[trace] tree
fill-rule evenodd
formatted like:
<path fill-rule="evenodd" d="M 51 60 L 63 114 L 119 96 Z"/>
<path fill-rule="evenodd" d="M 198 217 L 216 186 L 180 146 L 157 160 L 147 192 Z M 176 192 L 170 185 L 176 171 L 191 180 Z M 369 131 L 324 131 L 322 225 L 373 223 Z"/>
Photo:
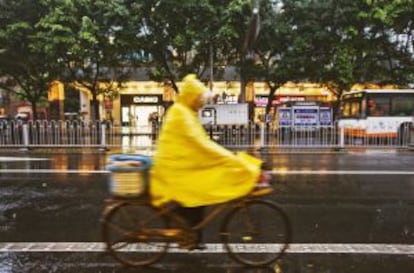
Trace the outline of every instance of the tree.
<path fill-rule="evenodd" d="M 262 77 L 276 86 L 282 84 L 284 80 L 288 80 L 297 82 L 304 81 L 318 82 L 327 86 L 339 95 L 345 90 L 349 90 L 352 85 L 359 82 L 392 83 L 402 85 L 406 83 L 410 74 L 406 72 L 409 67 L 407 59 L 413 56 L 401 51 L 395 40 L 395 26 L 390 23 L 399 18 L 403 21 L 406 29 L 409 21 L 403 6 L 389 3 L 385 1 L 364 1 L 328 0 L 324 1 L 314 0 L 285 0 L 280 2 L 278 14 L 271 13 L 268 7 L 262 15 L 262 28 L 255 51 L 259 58 L 262 69 Z M 398 12 L 396 6 L 402 9 Z M 273 90 L 271 85 L 271 95 Z"/>
<path fill-rule="evenodd" d="M 35 41 L 34 37 L 37 31 L 35 25 L 44 13 L 45 7 L 40 4 L 36 1 L 23 0 L 15 1 L 5 0 L 0 3 L 0 20 L 2 27 L 0 30 L 0 43 L 2 46 L 2 50 L 0 54 L 0 75 L 4 80 L 0 82 L 0 88 L 4 89 L 22 100 L 30 102 L 32 107 L 33 118 L 37 118 L 37 107 L 38 103 L 47 99 L 47 93 L 50 82 L 56 79 L 60 69 L 52 62 L 45 58 L 45 55 L 35 49 Z"/>
<path fill-rule="evenodd" d="M 92 119 L 100 119 L 98 96 L 113 96 L 117 93 L 128 76 L 135 64 L 134 57 L 140 48 L 137 37 L 138 31 L 136 23 L 139 4 L 126 0 L 106 1 L 100 0 L 96 1 L 78 0 L 42 0 L 49 8 L 46 14 L 37 25 L 40 31 L 36 34 L 37 42 L 37 48 L 48 55 L 56 57 L 58 62 L 65 67 L 66 73 L 62 76 L 66 82 L 74 82 L 80 87 L 89 91 L 92 96 Z"/>
<path fill-rule="evenodd" d="M 393 8 L 380 8 L 389 1 L 368 1 L 364 0 L 354 1 L 324 1 L 325 10 L 317 9 L 314 16 L 319 33 L 313 37 L 320 37 L 319 32 L 324 36 L 329 35 L 329 39 L 323 52 L 330 54 L 330 58 L 320 58 L 321 54 L 316 56 L 322 66 L 321 73 L 311 75 L 321 82 L 332 82 L 339 87 L 340 92 L 357 82 L 366 82 L 404 84 L 407 82 L 404 61 L 407 55 L 400 50 L 395 42 L 394 27 L 387 22 L 393 21 L 394 13 Z M 391 6 L 400 1 L 392 1 Z M 308 6 L 307 10 L 312 9 Z M 314 45 L 315 40 L 311 41 Z"/>
<path fill-rule="evenodd" d="M 280 2 L 274 3 L 266 3 L 262 4 L 261 13 L 261 31 L 254 49 L 256 57 L 255 69 L 252 72 L 251 77 L 260 80 L 264 80 L 269 87 L 268 103 L 266 107 L 266 114 L 269 113 L 276 90 L 288 81 L 300 81 L 304 80 L 304 74 L 299 72 L 302 72 L 301 62 L 297 60 L 297 56 L 295 51 L 295 47 L 292 47 L 292 43 L 298 39 L 290 24 L 289 17 L 285 16 L 281 9 Z M 298 46 L 301 44 L 298 41 Z"/>
<path fill-rule="evenodd" d="M 241 83 L 240 98 L 241 102 L 245 102 L 245 92 L 246 84 L 255 78 L 256 70 L 253 53 L 256 44 L 256 40 L 259 35 L 261 16 L 260 0 L 253 1 L 247 0 L 233 0 L 235 1 L 230 1 L 223 14 L 223 23 L 219 33 L 222 42 L 225 46 L 225 54 L 227 54 L 227 64 L 233 64 L 237 65 L 239 70 Z"/>
<path fill-rule="evenodd" d="M 413 82 L 414 78 L 414 22 L 412 16 L 414 12 L 414 0 L 384 1 L 379 1 L 365 0 L 366 5 L 370 7 L 369 12 L 360 14 L 365 18 L 369 18 L 372 23 L 372 28 L 378 33 L 387 38 L 386 42 L 390 44 L 385 53 L 384 60 L 388 68 L 392 83 L 403 85 Z"/>
<path fill-rule="evenodd" d="M 213 60 L 217 63 L 219 62 L 218 56 L 221 46 L 220 42 L 216 39 L 216 34 L 220 26 L 220 19 L 219 14 L 224 7 L 213 4 L 221 1 L 195 0 L 171 0 L 169 1 L 144 1 L 142 8 L 143 18 L 141 22 L 141 28 L 143 32 L 142 38 L 146 44 L 145 51 L 150 52 L 153 58 L 152 63 L 154 70 L 150 71 L 150 77 L 155 80 L 161 82 L 165 80 L 169 81 L 176 92 L 178 92 L 176 81 L 180 79 L 185 75 L 189 73 L 195 73 L 200 76 L 205 75 L 209 65 L 211 54 L 214 54 Z"/>

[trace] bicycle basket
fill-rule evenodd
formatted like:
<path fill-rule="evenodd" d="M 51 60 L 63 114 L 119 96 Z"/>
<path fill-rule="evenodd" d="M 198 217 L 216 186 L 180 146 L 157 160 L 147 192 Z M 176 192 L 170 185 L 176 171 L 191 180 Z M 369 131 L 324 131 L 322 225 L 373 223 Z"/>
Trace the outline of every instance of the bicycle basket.
<path fill-rule="evenodd" d="M 149 170 L 152 164 L 151 160 L 148 156 L 136 155 L 121 154 L 117 155 L 111 155 L 109 159 L 110 165 L 106 166 L 106 169 L 110 171 L 109 188 L 110 193 L 115 196 L 126 197 L 134 197 L 143 195 L 148 192 L 149 174 Z"/>

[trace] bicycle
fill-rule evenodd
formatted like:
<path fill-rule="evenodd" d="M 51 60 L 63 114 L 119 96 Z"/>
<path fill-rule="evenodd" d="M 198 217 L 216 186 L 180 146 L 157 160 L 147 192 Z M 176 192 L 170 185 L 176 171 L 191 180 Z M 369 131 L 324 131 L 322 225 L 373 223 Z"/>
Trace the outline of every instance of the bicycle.
<path fill-rule="evenodd" d="M 227 212 L 221 224 L 220 239 L 229 255 L 234 260 L 248 266 L 262 266 L 270 264 L 280 258 L 285 252 L 288 247 L 291 237 L 291 225 L 285 212 L 275 203 L 271 201 L 260 199 L 262 196 L 270 194 L 273 190 L 272 188 L 264 188 L 253 191 L 249 194 L 238 199 L 216 205 L 212 209 L 195 227 L 189 227 L 185 220 L 173 212 L 177 204 L 169 204 L 160 208 L 152 206 L 148 196 L 133 199 L 113 198 L 109 200 L 102 214 L 102 234 L 108 252 L 117 260 L 126 266 L 140 266 L 153 264 L 162 258 L 170 246 L 187 249 L 191 249 L 196 243 L 196 232 L 204 228 L 218 215 L 226 211 Z M 272 252 L 267 252 L 270 246 Z M 264 245 L 269 247 L 263 250 Z"/>

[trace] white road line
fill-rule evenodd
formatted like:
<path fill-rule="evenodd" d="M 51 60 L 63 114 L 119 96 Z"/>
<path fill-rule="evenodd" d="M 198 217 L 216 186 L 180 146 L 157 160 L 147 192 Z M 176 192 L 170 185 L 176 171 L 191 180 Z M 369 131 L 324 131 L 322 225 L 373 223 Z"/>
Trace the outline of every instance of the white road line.
<path fill-rule="evenodd" d="M 287 250 L 287 253 L 328 254 L 334 253 L 339 254 L 375 254 L 398 255 L 414 255 L 414 244 L 315 244 L 309 243 L 307 244 L 291 244 Z M 5 252 L 67 252 L 105 252 L 105 244 L 96 242 L 85 243 L 79 242 L 40 242 L 36 243 L 32 242 L 21 242 L 11 243 L 5 242 L 0 244 L 0 253 Z M 279 250 L 281 245 L 275 244 L 257 244 L 253 245 L 241 244 L 232 245 L 237 249 L 239 253 L 271 253 Z M 199 252 L 206 253 L 227 253 L 222 244 L 212 244 L 207 244 L 207 249 Z M 153 251 L 153 249 L 136 246 L 131 246 L 127 251 L 131 251 L 146 252 Z M 185 253 L 187 250 L 178 249 L 175 244 L 167 251 L 170 253 Z"/>
<path fill-rule="evenodd" d="M 281 170 L 275 169 L 269 172 L 274 175 L 414 175 L 414 171 L 406 171 L 384 170 Z M 64 173 L 81 174 L 109 174 L 110 172 L 106 170 L 83 170 L 73 169 L 67 170 L 45 169 L 0 169 L 0 173 L 13 173 L 46 174 L 60 174 Z"/>
<path fill-rule="evenodd" d="M 15 173 L 36 174 L 61 174 L 65 173 L 82 174 L 108 174 L 111 172 L 104 170 L 81 170 L 73 169 L 67 170 L 47 169 L 0 169 L 0 173 Z"/>
<path fill-rule="evenodd" d="M 384 170 L 282 170 L 274 169 L 269 173 L 277 175 L 414 175 L 414 171 L 406 171 Z"/>
<path fill-rule="evenodd" d="M 51 160 L 48 158 L 41 158 L 23 157 L 12 157 L 6 156 L 8 157 L 0 157 L 0 162 L 9 162 L 26 161 L 40 161 Z"/>

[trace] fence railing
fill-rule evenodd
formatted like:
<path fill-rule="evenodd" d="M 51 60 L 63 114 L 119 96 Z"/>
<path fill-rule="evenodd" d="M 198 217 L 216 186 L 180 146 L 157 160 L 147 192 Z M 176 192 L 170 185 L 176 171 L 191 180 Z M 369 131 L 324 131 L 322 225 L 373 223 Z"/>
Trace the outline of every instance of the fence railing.
<path fill-rule="evenodd" d="M 265 147 L 287 147 L 298 148 L 302 147 L 319 148 L 372 147 L 384 148 L 389 147 L 401 148 L 408 147 L 414 140 L 413 126 L 409 124 L 404 124 L 397 136 L 371 136 L 363 134 L 357 135 L 348 135 L 344 128 L 339 128 L 336 124 L 332 126 L 310 127 L 287 126 L 283 127 L 275 127 L 269 124 L 249 124 L 251 125 L 239 126 L 232 125 L 216 126 L 214 125 L 205 127 L 210 137 L 214 139 L 221 144 L 227 146 L 243 146 L 247 145 Z"/>
<path fill-rule="evenodd" d="M 307 148 L 343 148 L 354 147 L 405 148 L 414 143 L 413 125 L 404 124 L 396 137 L 370 137 L 366 135 L 348 135 L 343 128 L 339 128 L 337 125 L 314 128 L 310 127 L 275 127 L 269 124 L 260 124 L 236 125 L 211 125 L 205 126 L 207 134 L 218 143 L 228 147 L 258 147 Z M 159 126 L 123 127 L 104 122 L 50 121 L 31 121 L 24 123 L 18 122 L 0 122 L 0 147 L 17 147 L 21 148 L 40 147 L 96 147 L 100 148 L 115 147 L 153 147 L 156 143 L 159 132 Z"/>

